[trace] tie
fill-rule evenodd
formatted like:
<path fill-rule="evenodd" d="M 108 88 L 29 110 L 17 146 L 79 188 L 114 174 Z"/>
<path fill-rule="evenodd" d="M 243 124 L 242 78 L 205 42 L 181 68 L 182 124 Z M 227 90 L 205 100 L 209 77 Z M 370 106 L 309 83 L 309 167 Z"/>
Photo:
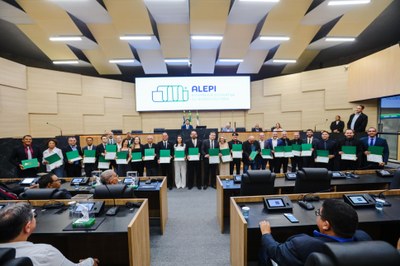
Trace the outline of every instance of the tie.
<path fill-rule="evenodd" d="M 213 141 L 210 141 L 211 145 L 210 143 L 210 146 L 212 150 L 214 148 L 214 144 Z"/>
<path fill-rule="evenodd" d="M 311 138 L 308 138 L 308 144 L 312 143 L 311 142 Z"/>
<path fill-rule="evenodd" d="M 32 159 L 32 154 L 29 146 L 27 146 L 27 157 L 29 160 Z"/>
<path fill-rule="evenodd" d="M 324 150 L 327 150 L 326 140 L 325 142 L 324 140 Z"/>
<path fill-rule="evenodd" d="M 164 142 L 164 148 L 167 149 L 167 142 Z"/>
<path fill-rule="evenodd" d="M 369 146 L 373 146 L 374 145 L 374 141 L 373 140 L 375 139 L 371 138 L 370 141 Z"/>

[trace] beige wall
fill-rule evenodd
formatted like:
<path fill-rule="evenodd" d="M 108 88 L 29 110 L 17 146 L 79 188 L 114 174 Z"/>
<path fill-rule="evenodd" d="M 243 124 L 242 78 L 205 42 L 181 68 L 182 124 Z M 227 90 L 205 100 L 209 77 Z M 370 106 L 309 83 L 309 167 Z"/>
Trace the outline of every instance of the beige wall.
<path fill-rule="evenodd" d="M 118 81 L 28 67 L 0 58 L 0 137 L 18 137 L 28 133 L 36 137 L 47 137 L 59 135 L 60 130 L 47 124 L 48 123 L 61 127 L 64 135 L 73 134 L 98 134 L 111 129 L 121 129 L 125 131 L 136 129 L 151 133 L 154 127 L 179 128 L 182 122 L 182 112 L 145 112 L 139 113 L 135 111 L 135 97 L 134 84 Z M 276 122 L 280 122 L 284 129 L 291 130 L 312 128 L 316 126 L 318 130 L 327 129 L 337 113 L 346 121 L 354 106 L 360 102 L 366 105 L 365 113 L 369 116 L 370 125 L 375 127 L 377 118 L 376 100 L 349 103 L 350 96 L 348 86 L 350 72 L 343 66 L 329 68 L 289 75 L 252 82 L 251 87 L 251 111 L 200 111 L 200 123 L 211 128 L 224 126 L 227 122 L 236 123 L 236 127 L 245 127 L 249 130 L 258 122 L 262 128 L 270 129 Z M 192 117 L 195 118 L 195 110 L 192 110 Z"/>

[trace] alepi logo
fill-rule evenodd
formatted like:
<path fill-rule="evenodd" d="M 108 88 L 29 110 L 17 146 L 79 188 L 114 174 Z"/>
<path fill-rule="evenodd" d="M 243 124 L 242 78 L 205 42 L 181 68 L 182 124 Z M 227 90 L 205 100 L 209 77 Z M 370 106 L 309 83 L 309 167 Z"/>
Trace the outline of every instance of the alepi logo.
<path fill-rule="evenodd" d="M 189 91 L 181 85 L 159 85 L 155 91 L 152 91 L 152 101 L 155 102 L 185 102 L 189 100 Z"/>

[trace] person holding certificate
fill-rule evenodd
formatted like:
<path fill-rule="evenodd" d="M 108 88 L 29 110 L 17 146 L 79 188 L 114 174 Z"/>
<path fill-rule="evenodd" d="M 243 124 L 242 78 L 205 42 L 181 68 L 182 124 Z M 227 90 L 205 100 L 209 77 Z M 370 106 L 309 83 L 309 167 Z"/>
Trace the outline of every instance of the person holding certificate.
<path fill-rule="evenodd" d="M 302 153 L 303 161 L 303 167 L 314 167 L 314 163 L 315 147 L 318 144 L 319 140 L 313 136 L 314 133 L 312 129 L 307 129 L 306 132 L 306 137 L 307 138 L 303 139 L 303 144 L 307 144 L 310 145 L 311 143 L 311 156 L 303 156 L 303 154 Z"/>
<path fill-rule="evenodd" d="M 278 133 L 277 131 L 273 131 L 272 134 L 272 138 L 268 139 L 267 141 L 268 147 L 272 148 L 271 149 L 271 152 L 273 156 L 273 160 L 269 160 L 270 166 L 269 164 L 270 170 L 270 171 L 276 173 L 280 173 L 280 158 L 276 156 L 275 151 L 277 146 L 282 146 L 282 142 L 279 138 L 278 140 Z"/>
<path fill-rule="evenodd" d="M 217 140 L 216 139 L 216 133 L 214 132 L 210 132 L 209 137 L 209 139 L 204 140 L 202 146 L 201 153 L 204 159 L 203 168 L 204 166 L 204 172 L 203 189 L 206 190 L 210 184 L 210 175 L 211 177 L 211 186 L 216 189 L 216 171 L 218 166 L 219 160 L 219 144 Z"/>
<path fill-rule="evenodd" d="M 187 165 L 187 186 L 190 191 L 193 187 L 195 182 L 198 189 L 201 190 L 202 182 L 200 154 L 201 148 L 201 142 L 198 138 L 197 131 L 192 130 L 190 135 L 190 139 L 186 143 Z"/>
<path fill-rule="evenodd" d="M 144 154 L 143 145 L 142 146 L 140 137 L 136 136 L 135 136 L 132 141 L 131 148 L 132 157 L 131 164 L 131 169 L 132 171 L 136 171 L 138 172 L 138 176 L 143 176 L 144 174 L 144 164 L 142 160 L 143 154 Z"/>
<path fill-rule="evenodd" d="M 129 146 L 129 142 L 127 139 L 123 139 L 121 143 L 121 147 L 117 153 L 117 161 L 116 159 L 117 165 L 117 172 L 118 176 L 124 177 L 126 176 L 126 172 L 131 170 L 130 163 L 130 162 L 132 158 L 131 149 Z"/>
<path fill-rule="evenodd" d="M 230 167 L 229 174 L 233 176 L 234 170 L 236 167 L 236 175 L 239 175 L 240 173 L 241 163 L 242 159 L 240 158 L 233 158 L 231 162 L 230 163 Z M 232 140 L 228 142 L 229 147 L 232 151 L 233 148 L 233 145 L 242 145 L 242 142 L 239 140 L 238 139 L 239 134 L 235 132 L 233 133 L 232 134 Z"/>
<path fill-rule="evenodd" d="M 256 163 L 255 159 L 257 155 L 261 152 L 260 147 L 259 141 L 255 141 L 255 137 L 251 135 L 250 134 L 247 141 L 243 142 L 243 162 L 244 166 L 243 173 L 247 173 L 248 169 L 251 168 L 252 170 L 256 170 Z"/>
<path fill-rule="evenodd" d="M 360 166 L 360 162 L 363 152 L 362 143 L 358 140 L 354 138 L 354 131 L 351 129 L 345 129 L 345 139 L 340 140 L 338 144 L 339 155 L 341 156 L 340 166 L 340 170 L 357 170 Z"/>
<path fill-rule="evenodd" d="M 35 147 L 32 143 L 32 135 L 25 135 L 22 139 L 22 145 L 15 148 L 14 149 L 10 157 L 10 162 L 16 166 L 18 171 L 17 176 L 22 178 L 23 177 L 33 177 L 37 176 L 38 170 L 40 166 L 40 162 L 42 161 L 42 152 L 40 152 L 39 148 Z"/>
<path fill-rule="evenodd" d="M 96 147 L 97 146 L 93 145 L 93 138 L 91 137 L 86 137 L 86 142 L 87 146 L 83 147 L 82 150 L 84 157 L 83 161 L 85 173 L 87 177 L 91 177 L 92 175 L 92 171 L 95 171 L 96 169 Z"/>
<path fill-rule="evenodd" d="M 323 130 L 321 134 L 321 139 L 315 146 L 316 153 L 315 156 L 315 167 L 320 168 L 326 168 L 329 170 L 334 170 L 334 160 L 336 152 L 336 142 L 332 140 L 329 139 L 329 135 L 328 131 L 324 130 Z"/>
<path fill-rule="evenodd" d="M 377 137 L 377 129 L 371 126 L 367 131 L 368 137 L 364 137 L 360 139 L 364 149 L 364 153 L 366 157 L 364 160 L 364 165 L 363 169 L 383 169 L 385 164 L 387 164 L 389 156 L 389 149 L 387 141 L 385 139 Z"/>
<path fill-rule="evenodd" d="M 292 173 L 297 171 L 297 169 L 301 170 L 303 167 L 303 159 L 304 158 L 300 157 L 301 153 L 301 146 L 303 142 L 303 141 L 300 137 L 300 133 L 298 132 L 294 132 L 293 135 L 293 139 L 291 142 L 294 157 L 291 158 Z"/>
<path fill-rule="evenodd" d="M 185 188 L 186 186 L 186 170 L 187 172 L 186 163 L 186 152 L 185 154 L 186 145 L 183 141 L 182 136 L 178 135 L 177 138 L 176 142 L 174 146 L 174 157 L 175 179 L 175 183 L 177 188 Z"/>
<path fill-rule="evenodd" d="M 219 144 L 221 159 L 219 166 L 219 175 L 221 176 L 225 176 L 229 175 L 230 169 L 230 163 L 232 160 L 231 154 L 231 150 L 228 143 L 227 143 L 225 138 L 222 136 L 220 136 L 219 139 Z M 227 160 L 224 160 L 224 158 L 227 158 Z"/>
<path fill-rule="evenodd" d="M 162 141 L 158 142 L 156 151 L 157 155 L 158 163 L 160 165 L 161 175 L 163 176 L 167 176 L 167 183 L 169 190 L 172 190 L 174 183 L 173 185 L 174 182 L 172 174 L 172 166 L 171 161 L 173 153 L 173 143 L 172 143 L 168 140 L 169 138 L 168 134 L 166 132 L 162 133 Z"/>
<path fill-rule="evenodd" d="M 146 175 L 147 177 L 152 176 L 157 176 L 158 174 L 158 169 L 157 158 L 155 157 L 156 149 L 157 149 L 156 144 L 153 143 L 154 138 L 152 135 L 148 135 L 146 139 L 147 143 L 143 145 L 143 157 L 144 165 L 146 169 Z"/>
<path fill-rule="evenodd" d="M 83 156 L 82 151 L 80 146 L 76 145 L 77 141 L 75 137 L 68 137 L 68 144 L 63 150 L 64 160 L 67 177 L 81 177 L 82 173 L 81 161 Z"/>
<path fill-rule="evenodd" d="M 55 139 L 51 139 L 47 141 L 47 145 L 48 149 L 46 149 L 43 153 L 43 157 L 42 164 L 46 165 L 46 171 L 49 173 L 53 173 L 57 176 L 59 177 L 63 177 L 64 175 L 64 166 L 63 162 L 64 158 L 62 152 L 63 151 L 55 146 L 57 146 L 57 142 Z"/>

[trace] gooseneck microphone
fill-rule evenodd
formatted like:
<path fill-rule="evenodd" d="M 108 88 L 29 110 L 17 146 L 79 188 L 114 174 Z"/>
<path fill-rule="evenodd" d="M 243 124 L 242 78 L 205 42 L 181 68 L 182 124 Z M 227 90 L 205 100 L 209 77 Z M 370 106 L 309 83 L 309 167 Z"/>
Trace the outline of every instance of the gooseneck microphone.
<path fill-rule="evenodd" d="M 111 207 L 111 208 L 107 210 L 106 215 L 109 216 L 115 216 L 119 210 L 119 206 L 117 206 L 115 202 L 115 198 L 113 194 L 111 192 L 107 184 L 104 184 L 104 185 L 109 193 L 110 197 L 112 197 L 113 201 L 113 207 Z"/>
<path fill-rule="evenodd" d="M 48 125 L 54 127 L 60 130 L 60 136 L 64 135 L 62 133 L 62 128 L 58 126 L 48 122 L 45 123 Z"/>

